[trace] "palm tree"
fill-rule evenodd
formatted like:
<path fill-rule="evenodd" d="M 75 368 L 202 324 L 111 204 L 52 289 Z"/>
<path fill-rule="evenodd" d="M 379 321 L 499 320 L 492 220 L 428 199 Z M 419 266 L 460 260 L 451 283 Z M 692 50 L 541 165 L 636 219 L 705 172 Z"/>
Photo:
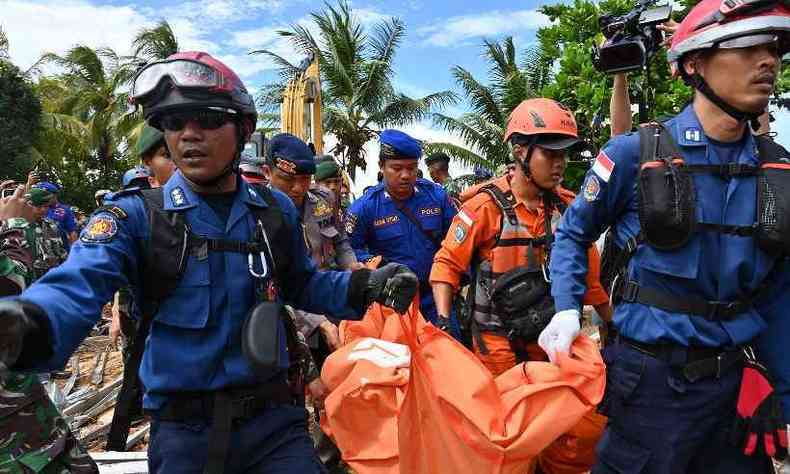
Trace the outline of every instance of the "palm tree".
<path fill-rule="evenodd" d="M 0 29 L 0 60 L 9 60 L 9 42 L 7 36 L 1 26 Z"/>
<path fill-rule="evenodd" d="M 277 32 L 284 37 L 303 55 L 317 58 L 321 70 L 324 130 L 336 136 L 338 143 L 333 150 L 339 156 L 353 179 L 356 168 L 366 169 L 365 144 L 376 137 L 380 128 L 402 126 L 427 117 L 431 110 L 455 103 L 456 95 L 449 91 L 436 92 L 420 98 L 412 98 L 396 91 L 391 81 L 395 54 L 405 35 L 405 25 L 400 19 L 392 18 L 379 22 L 370 33 L 366 33 L 344 0 L 335 7 L 327 4 L 324 11 L 310 13 L 318 31 L 317 37 L 305 26 L 293 25 L 290 30 Z M 276 53 L 268 50 L 257 50 L 250 54 L 265 54 L 280 67 L 281 83 L 264 86 L 258 98 L 264 112 L 276 111 L 280 103 L 284 84 L 303 70 Z"/>
<path fill-rule="evenodd" d="M 82 138 L 82 145 L 87 154 L 82 164 L 83 168 L 99 171 L 98 179 L 108 186 L 116 184 L 117 173 L 131 163 L 118 162 L 125 160 L 130 132 L 139 125 L 139 118 L 132 114 L 126 114 L 128 93 L 119 91 L 127 76 L 121 57 L 109 48 L 94 49 L 80 44 L 61 56 L 51 53 L 46 54 L 40 59 L 41 64 L 51 63 L 56 65 L 64 72 L 40 82 L 38 90 L 45 101 L 45 107 L 51 114 L 50 128 L 71 127 L 72 134 Z"/>
<path fill-rule="evenodd" d="M 468 146 L 464 147 L 449 143 L 429 143 L 426 147 L 426 153 L 442 151 L 467 166 L 479 166 L 492 170 L 509 160 L 509 151 L 503 140 L 504 133 L 510 112 L 523 100 L 537 96 L 550 77 L 550 64 L 544 61 L 538 50 L 526 50 L 519 59 L 512 36 L 508 37 L 501 42 L 485 40 L 483 45 L 485 57 L 489 65 L 488 84 L 483 83 L 474 77 L 472 73 L 460 66 L 453 67 L 451 73 L 466 97 L 469 105 L 469 112 L 455 118 L 439 113 L 433 113 L 434 124 L 460 137 Z"/>

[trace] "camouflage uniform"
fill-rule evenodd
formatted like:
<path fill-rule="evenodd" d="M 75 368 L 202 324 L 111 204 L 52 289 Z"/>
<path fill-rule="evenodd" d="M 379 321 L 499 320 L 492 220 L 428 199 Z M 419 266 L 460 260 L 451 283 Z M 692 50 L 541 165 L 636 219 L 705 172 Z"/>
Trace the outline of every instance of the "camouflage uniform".
<path fill-rule="evenodd" d="M 30 473 L 49 474 L 61 473 L 92 474 L 98 473 L 98 468 L 85 451 L 78 443 L 35 375 L 30 374 L 0 373 L 0 474 L 26 474 Z M 25 232 L 30 228 L 24 219 L 10 219 L 0 224 L 0 287 L 3 292 L 0 296 L 7 296 L 21 292 L 32 278 L 32 274 L 29 270 L 32 259 Z"/>
<path fill-rule="evenodd" d="M 305 242 L 315 264 L 322 270 L 328 270 L 347 269 L 357 261 L 347 235 L 334 210 L 335 195 L 323 187 L 310 188 L 305 198 L 302 219 L 303 233 Z M 298 331 L 309 339 L 320 324 L 328 320 L 325 316 L 306 312 L 301 310 L 296 310 L 296 322 Z"/>
<path fill-rule="evenodd" d="M 34 280 L 39 278 L 44 275 L 47 271 L 59 265 L 65 261 L 68 254 L 65 244 L 57 225 L 53 220 L 45 217 L 39 221 L 28 226 L 27 231 L 28 242 L 30 242 L 33 261 L 32 267 Z"/>
<path fill-rule="evenodd" d="M 456 207 L 460 208 L 460 202 L 459 197 L 466 187 L 461 179 L 455 179 L 448 177 L 442 185 L 443 188 L 456 206 Z"/>

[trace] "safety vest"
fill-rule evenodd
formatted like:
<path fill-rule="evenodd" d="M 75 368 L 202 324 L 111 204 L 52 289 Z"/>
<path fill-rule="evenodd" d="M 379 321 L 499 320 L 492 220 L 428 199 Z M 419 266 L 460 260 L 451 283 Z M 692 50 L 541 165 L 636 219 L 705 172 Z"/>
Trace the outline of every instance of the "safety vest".
<path fill-rule="evenodd" d="M 549 195 L 549 199 L 544 199 L 544 207 L 548 201 L 550 209 L 544 212 L 551 218 L 545 219 L 544 232 L 542 236 L 535 236 L 530 233 L 528 225 L 520 220 L 514 208 L 515 198 L 510 187 L 503 188 L 497 180 L 482 187 L 479 191 L 488 194 L 501 210 L 501 226 L 494 245 L 491 249 L 489 258 L 481 259 L 477 266 L 471 301 L 472 305 L 472 316 L 480 329 L 485 331 L 504 332 L 503 315 L 498 314 L 491 298 L 497 279 L 505 273 L 519 266 L 544 266 L 547 262 L 545 249 L 549 247 L 553 237 L 552 224 L 558 220 L 566 205 L 562 198 L 553 193 Z"/>

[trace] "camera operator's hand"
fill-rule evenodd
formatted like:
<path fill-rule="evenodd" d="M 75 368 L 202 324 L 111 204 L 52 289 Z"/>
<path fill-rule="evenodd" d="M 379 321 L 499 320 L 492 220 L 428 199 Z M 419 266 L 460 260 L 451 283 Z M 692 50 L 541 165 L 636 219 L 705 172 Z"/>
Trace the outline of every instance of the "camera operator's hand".
<path fill-rule="evenodd" d="M 40 177 L 38 171 L 36 170 L 32 170 L 28 175 L 26 186 L 27 191 L 40 181 Z"/>
<path fill-rule="evenodd" d="M 417 291 L 419 284 L 417 277 L 407 266 L 395 263 L 390 263 L 380 268 L 371 272 L 368 282 L 368 300 L 371 302 L 375 301 L 393 309 L 397 312 L 401 314 L 405 313 L 409 307 Z"/>
<path fill-rule="evenodd" d="M 678 28 L 679 24 L 670 18 L 667 22 L 657 25 L 657 28 L 665 33 L 665 39 L 663 45 L 666 47 L 670 47 L 672 38 Z"/>
<path fill-rule="evenodd" d="M 0 302 L 0 363 L 10 368 L 19 362 L 26 366 L 45 360 L 52 355 L 52 344 L 48 326 L 48 320 L 43 310 L 37 305 L 17 300 L 5 300 Z"/>
<path fill-rule="evenodd" d="M 24 197 L 25 188 L 20 185 L 10 197 L 0 198 L 0 222 L 12 218 L 23 218 L 30 222 L 34 220 L 33 208 Z"/>

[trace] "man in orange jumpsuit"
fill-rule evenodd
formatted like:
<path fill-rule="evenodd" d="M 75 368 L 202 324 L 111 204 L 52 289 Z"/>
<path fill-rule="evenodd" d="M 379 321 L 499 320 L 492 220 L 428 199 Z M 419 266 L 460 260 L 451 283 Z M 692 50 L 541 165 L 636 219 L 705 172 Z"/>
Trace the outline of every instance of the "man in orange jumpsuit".
<path fill-rule="evenodd" d="M 480 188 L 479 192 L 464 203 L 434 259 L 430 279 L 439 315 L 448 315 L 463 273 L 471 266 L 474 277 L 468 296 L 475 353 L 496 377 L 522 361 L 547 361 L 548 357 L 537 344 L 537 336 L 553 316 L 554 306 L 549 291 L 546 257 L 551 246 L 553 230 L 565 208 L 576 196 L 559 185 L 565 172 L 567 150 L 580 142 L 573 114 L 554 100 L 547 99 L 530 99 L 521 103 L 512 113 L 505 137 L 516 163 L 514 172 L 501 177 Z M 594 446 L 603 429 L 603 418 L 592 412 L 572 432 L 559 439 L 540 456 L 538 467 L 547 474 L 578 473 L 588 471 L 594 461 Z M 585 304 L 594 305 L 604 318 L 609 316 L 608 296 L 599 282 L 599 256 L 592 246 L 589 251 L 590 267 Z"/>

